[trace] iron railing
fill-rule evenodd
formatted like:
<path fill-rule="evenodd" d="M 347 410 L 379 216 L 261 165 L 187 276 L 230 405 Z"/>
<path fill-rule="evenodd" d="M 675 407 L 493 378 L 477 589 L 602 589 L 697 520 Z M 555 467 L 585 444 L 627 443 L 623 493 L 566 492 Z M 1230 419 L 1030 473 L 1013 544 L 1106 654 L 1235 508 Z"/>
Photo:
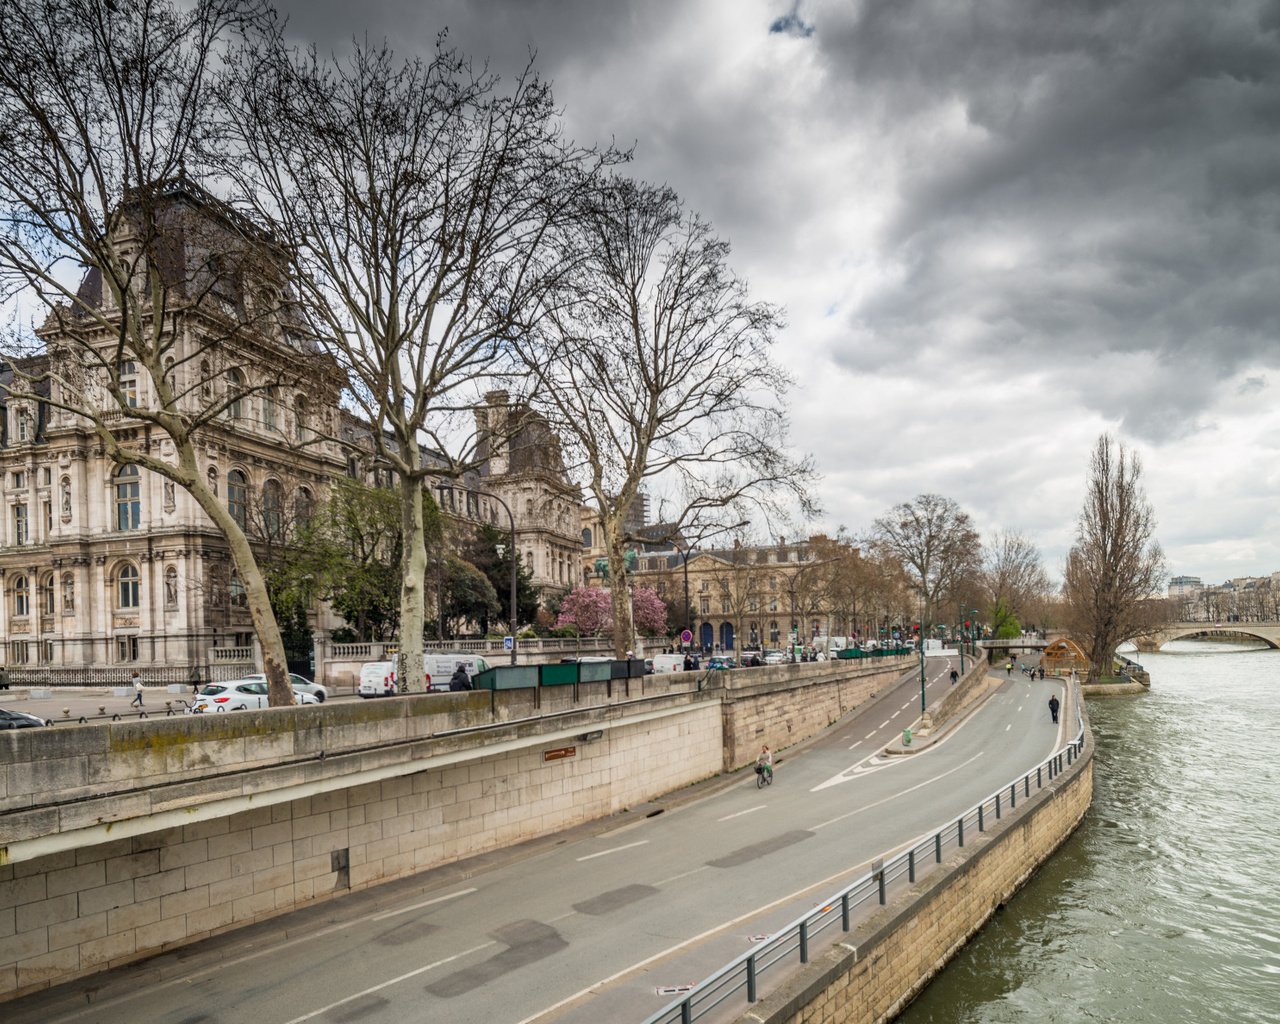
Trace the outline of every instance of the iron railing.
<path fill-rule="evenodd" d="M 743 998 L 747 1004 L 757 1002 L 763 977 L 809 962 L 811 949 L 816 940 L 835 926 L 848 933 L 858 912 L 885 905 L 892 887 L 913 884 L 930 867 L 941 863 L 947 848 L 963 848 L 967 838 L 984 832 L 1071 766 L 1084 750 L 1085 728 L 1078 686 L 1072 686 L 1078 731 L 1074 739 L 1023 775 L 1006 784 L 919 843 L 888 860 L 873 860 L 873 869 L 730 962 L 658 1012 L 646 1018 L 642 1024 L 692 1024 L 733 998 Z"/>

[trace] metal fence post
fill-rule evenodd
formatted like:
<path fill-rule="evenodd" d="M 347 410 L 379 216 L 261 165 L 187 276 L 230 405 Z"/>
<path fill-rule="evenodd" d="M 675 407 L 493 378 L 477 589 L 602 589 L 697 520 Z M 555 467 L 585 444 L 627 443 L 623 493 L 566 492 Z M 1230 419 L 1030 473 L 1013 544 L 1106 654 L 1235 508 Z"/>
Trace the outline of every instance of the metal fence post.
<path fill-rule="evenodd" d="M 962 815 L 958 820 L 958 846 L 962 848 L 964 845 L 964 819 Z"/>
<path fill-rule="evenodd" d="M 916 871 L 915 850 L 913 847 L 908 853 L 909 882 L 913 884 L 916 880 Z"/>
<path fill-rule="evenodd" d="M 935 846 L 936 862 L 941 864 L 943 855 L 942 848 L 942 834 L 940 832 L 935 835 Z"/>
<path fill-rule="evenodd" d="M 984 832 L 984 805 L 979 803 L 977 810 L 977 828 L 979 833 Z"/>
<path fill-rule="evenodd" d="M 851 926 L 850 899 L 849 895 L 846 891 L 841 898 L 841 905 L 842 927 L 843 931 L 848 932 Z"/>
<path fill-rule="evenodd" d="M 801 921 L 799 928 L 799 947 L 801 964 L 809 963 L 808 942 L 808 921 Z"/>
<path fill-rule="evenodd" d="M 1001 817 L 1001 796 L 998 792 L 995 796 L 994 804 L 995 816 L 998 821 Z"/>
<path fill-rule="evenodd" d="M 753 955 L 747 959 L 747 1002 L 753 1003 L 757 1000 L 756 983 L 756 969 L 755 956 Z"/>

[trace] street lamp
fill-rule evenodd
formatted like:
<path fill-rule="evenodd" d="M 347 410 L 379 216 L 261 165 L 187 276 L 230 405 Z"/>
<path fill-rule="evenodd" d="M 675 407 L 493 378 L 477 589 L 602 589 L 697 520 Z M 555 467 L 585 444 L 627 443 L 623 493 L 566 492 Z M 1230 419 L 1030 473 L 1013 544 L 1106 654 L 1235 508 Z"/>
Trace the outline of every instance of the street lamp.
<path fill-rule="evenodd" d="M 510 581 L 509 606 L 511 637 L 511 650 L 510 663 L 514 666 L 517 662 L 517 581 L 518 583 L 516 533 L 513 513 L 505 501 L 491 492 L 467 488 L 471 493 L 487 497 L 499 504 L 506 512 L 509 518 L 510 536 Z M 502 557 L 502 544 L 494 546 L 500 558 Z M 442 493 L 447 485 L 441 484 L 438 488 Z"/>

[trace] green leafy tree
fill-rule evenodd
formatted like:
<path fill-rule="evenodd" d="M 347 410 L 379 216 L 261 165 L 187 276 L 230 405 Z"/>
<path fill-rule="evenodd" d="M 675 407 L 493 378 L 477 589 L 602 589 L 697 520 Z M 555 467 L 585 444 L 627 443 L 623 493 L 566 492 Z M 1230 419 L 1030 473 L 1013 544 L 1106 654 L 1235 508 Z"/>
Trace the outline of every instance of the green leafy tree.
<path fill-rule="evenodd" d="M 509 534 L 489 524 L 481 524 L 464 547 L 465 559 L 487 576 L 500 600 L 499 622 L 509 615 L 509 601 L 512 554 Z M 535 621 L 539 606 L 538 588 L 534 585 L 532 570 L 524 564 L 523 559 L 515 552 L 517 572 L 517 623 L 531 623 Z M 479 624 L 486 634 L 490 629 L 490 621 L 487 615 Z M 513 632 L 519 628 L 515 622 L 508 625 Z"/>
<path fill-rule="evenodd" d="M 442 602 L 446 625 L 450 633 L 455 635 L 469 624 L 479 624 L 499 615 L 502 607 L 497 592 L 483 571 L 464 559 L 451 557 L 445 566 Z"/>

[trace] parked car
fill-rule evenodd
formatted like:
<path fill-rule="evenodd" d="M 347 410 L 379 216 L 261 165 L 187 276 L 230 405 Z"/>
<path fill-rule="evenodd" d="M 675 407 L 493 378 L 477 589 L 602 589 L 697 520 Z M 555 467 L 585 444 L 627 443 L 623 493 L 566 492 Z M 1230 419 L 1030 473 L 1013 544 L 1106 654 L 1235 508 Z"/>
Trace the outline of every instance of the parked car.
<path fill-rule="evenodd" d="M 295 693 L 308 693 L 315 697 L 318 703 L 323 703 L 327 698 L 327 688 L 321 684 L 316 683 L 300 675 L 293 673 L 289 673 L 290 682 Z M 251 680 L 266 681 L 265 673 L 255 673 L 244 678 Z"/>
<path fill-rule="evenodd" d="M 734 658 L 726 656 L 712 656 L 707 663 L 708 668 L 714 670 L 730 670 L 737 667 L 737 663 Z"/>
<path fill-rule="evenodd" d="M 489 665 L 483 656 L 468 652 L 431 652 L 424 655 L 423 692 L 448 692 L 450 688 L 450 679 L 457 667 L 463 667 L 471 679 L 488 669 Z M 401 692 L 397 661 L 367 662 L 361 669 L 357 693 L 362 698 L 396 695 Z"/>
<path fill-rule="evenodd" d="M 0 729 L 11 729 L 46 726 L 53 724 L 48 720 L 23 712 L 0 709 Z"/>
<path fill-rule="evenodd" d="M 268 684 L 259 678 L 235 680 L 224 683 L 215 683 L 204 686 L 187 709 L 187 713 L 203 713 L 261 709 L 269 706 Z M 299 704 L 315 704 L 320 702 L 316 696 L 305 692 L 295 691 L 295 701 Z"/>
<path fill-rule="evenodd" d="M 769 650 L 764 653 L 763 661 L 765 665 L 772 665 L 783 664 L 789 662 L 789 656 L 787 652 L 780 650 Z"/>

